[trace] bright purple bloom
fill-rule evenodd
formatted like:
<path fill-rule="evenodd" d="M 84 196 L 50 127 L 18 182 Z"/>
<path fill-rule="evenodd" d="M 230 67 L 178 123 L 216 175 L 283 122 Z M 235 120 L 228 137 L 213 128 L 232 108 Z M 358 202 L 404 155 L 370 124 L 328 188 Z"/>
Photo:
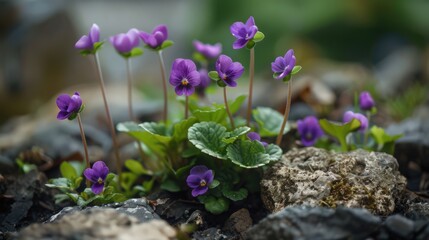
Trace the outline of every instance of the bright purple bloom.
<path fill-rule="evenodd" d="M 214 176 L 213 171 L 208 169 L 206 166 L 202 165 L 198 165 L 193 167 L 190 171 L 190 175 L 187 177 L 186 181 L 188 186 L 193 189 L 192 192 L 192 196 L 195 197 L 205 194 L 208 190 L 209 185 L 213 182 L 214 178 Z"/>
<path fill-rule="evenodd" d="M 264 147 L 268 146 L 268 143 L 263 141 L 261 141 L 261 138 L 259 134 L 255 132 L 249 132 L 247 135 L 247 136 L 249 139 L 249 140 L 253 141 L 257 141 L 263 145 Z"/>
<path fill-rule="evenodd" d="M 230 27 L 230 31 L 233 36 L 237 39 L 233 44 L 233 49 L 239 49 L 244 47 L 249 41 L 253 39 L 255 35 L 258 31 L 258 27 L 255 24 L 254 17 L 250 16 L 245 25 L 243 22 L 237 22 L 233 23 Z"/>
<path fill-rule="evenodd" d="M 302 142 L 304 146 L 313 146 L 315 143 L 324 133 L 320 126 L 317 118 L 313 116 L 309 116 L 301 120 L 297 120 L 297 125 L 298 131 L 301 137 L 301 142 Z"/>
<path fill-rule="evenodd" d="M 204 88 L 208 87 L 210 84 L 211 80 L 208 75 L 208 71 L 205 69 L 203 68 L 199 70 L 200 78 L 201 81 L 200 82 L 199 87 Z"/>
<path fill-rule="evenodd" d="M 173 63 L 169 83 L 175 87 L 175 91 L 178 96 L 185 94 L 186 96 L 190 96 L 194 91 L 196 86 L 200 84 L 201 79 L 200 74 L 196 69 L 195 63 L 191 60 L 178 58 Z"/>
<path fill-rule="evenodd" d="M 375 103 L 372 97 L 369 92 L 365 91 L 363 93 L 362 91 L 359 97 L 359 104 L 361 109 L 365 111 L 367 110 L 371 110 L 375 105 Z"/>
<path fill-rule="evenodd" d="M 231 58 L 225 55 L 220 55 L 216 62 L 216 63 L 215 67 L 220 79 L 227 85 L 231 87 L 235 87 L 238 84 L 234 81 L 237 79 L 243 74 L 244 70 L 244 68 L 241 63 L 237 62 L 233 62 Z"/>
<path fill-rule="evenodd" d="M 82 105 L 82 99 L 80 98 L 80 94 L 76 91 L 71 97 L 67 94 L 62 94 L 57 97 L 56 101 L 57 107 L 58 107 L 60 111 L 57 116 L 57 120 L 62 120 L 67 119 L 73 115 L 79 113 L 80 110 Z"/>
<path fill-rule="evenodd" d="M 152 33 L 148 33 L 143 31 L 140 32 L 140 36 L 144 43 L 148 45 L 150 48 L 155 49 L 161 46 L 164 41 L 167 40 L 168 36 L 168 30 L 166 25 L 159 25 L 153 29 Z"/>
<path fill-rule="evenodd" d="M 285 57 L 277 57 L 274 62 L 271 63 L 272 70 L 274 73 L 276 79 L 282 79 L 289 75 L 292 71 L 295 65 L 296 61 L 296 59 L 294 55 L 294 51 L 291 49 L 289 49 L 284 56 Z"/>
<path fill-rule="evenodd" d="M 91 188 L 93 193 L 95 194 L 99 194 L 103 192 L 103 191 L 105 180 L 109 172 L 109 169 L 103 161 L 98 161 L 93 164 L 92 168 L 88 168 L 84 170 L 84 175 L 87 179 L 93 183 L 92 187 Z"/>
<path fill-rule="evenodd" d="M 88 35 L 84 35 L 76 42 L 75 47 L 76 48 L 82 50 L 94 51 L 94 44 L 100 41 L 100 30 L 97 24 L 93 24 Z"/>
<path fill-rule="evenodd" d="M 139 45 L 139 32 L 137 29 L 133 28 L 134 29 L 130 29 L 127 33 L 121 33 L 113 36 L 109 39 L 111 43 L 114 47 L 119 53 L 127 53 L 131 52 L 131 50 Z"/>
<path fill-rule="evenodd" d="M 364 115 L 359 113 L 355 113 L 351 111 L 346 111 L 343 117 L 343 121 L 344 123 L 348 123 L 349 122 L 353 120 L 351 119 L 355 119 L 359 120 L 359 121 L 361 125 L 359 129 L 359 131 L 363 132 L 364 131 L 368 128 L 368 120 Z"/>
<path fill-rule="evenodd" d="M 222 51 L 222 44 L 218 43 L 214 44 L 215 45 L 205 44 L 197 40 L 193 41 L 193 43 L 196 50 L 208 59 L 216 58 Z"/>

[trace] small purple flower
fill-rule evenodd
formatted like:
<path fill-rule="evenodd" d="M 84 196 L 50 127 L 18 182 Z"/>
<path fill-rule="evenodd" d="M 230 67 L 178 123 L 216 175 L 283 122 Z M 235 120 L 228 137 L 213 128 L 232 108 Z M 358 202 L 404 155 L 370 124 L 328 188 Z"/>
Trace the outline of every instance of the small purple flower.
<path fill-rule="evenodd" d="M 244 47 L 249 41 L 253 39 L 256 33 L 258 32 L 258 28 L 255 24 L 254 17 L 250 16 L 245 25 L 243 22 L 237 22 L 233 23 L 230 27 L 230 31 L 232 35 L 236 38 L 236 40 L 233 44 L 233 49 L 239 49 Z"/>
<path fill-rule="evenodd" d="M 109 169 L 103 161 L 98 161 L 93 164 L 92 168 L 88 168 L 84 170 L 84 175 L 87 179 L 93 183 L 92 187 L 91 188 L 93 193 L 95 194 L 99 194 L 103 192 L 104 184 L 105 184 L 105 180 L 109 172 Z"/>
<path fill-rule="evenodd" d="M 249 140 L 253 141 L 257 141 L 263 145 L 264 147 L 268 146 L 268 143 L 263 141 L 261 141 L 261 138 L 259 134 L 255 132 L 249 132 L 247 135 L 247 136 L 249 139 Z"/>
<path fill-rule="evenodd" d="M 187 177 L 186 181 L 188 186 L 193 189 L 192 192 L 192 196 L 195 197 L 205 194 L 208 190 L 209 185 L 213 182 L 214 178 L 214 176 L 213 171 L 208 169 L 206 166 L 202 165 L 198 165 L 193 167 L 190 171 L 190 175 Z"/>
<path fill-rule="evenodd" d="M 375 103 L 372 97 L 369 92 L 365 91 L 363 93 L 362 91 L 359 97 L 359 104 L 361 109 L 365 111 L 367 110 L 371 110 L 375 105 Z"/>
<path fill-rule="evenodd" d="M 244 68 L 241 63 L 237 62 L 233 62 L 231 58 L 225 55 L 220 55 L 216 62 L 216 63 L 215 67 L 220 79 L 227 85 L 231 87 L 233 87 L 237 86 L 237 84 L 235 80 L 239 78 L 243 73 L 244 72 Z"/>
<path fill-rule="evenodd" d="M 292 71 L 295 65 L 296 61 L 296 59 L 294 55 L 294 51 L 291 49 L 289 49 L 284 56 L 285 57 L 277 57 L 274 62 L 271 63 L 272 70 L 276 79 L 282 79 L 289 75 Z"/>
<path fill-rule="evenodd" d="M 57 97 L 56 101 L 57 107 L 58 107 L 60 111 L 57 116 L 57 120 L 62 120 L 67 119 L 73 115 L 79 113 L 80 110 L 82 105 L 82 99 L 80 98 L 80 94 L 76 91 L 71 97 L 67 94 L 62 94 Z"/>
<path fill-rule="evenodd" d="M 216 58 L 222 51 L 222 44 L 218 43 L 214 44 L 216 45 L 205 44 L 197 40 L 193 41 L 193 43 L 196 50 L 208 59 Z"/>
<path fill-rule="evenodd" d="M 178 58 L 173 63 L 169 83 L 175 87 L 176 94 L 180 96 L 184 94 L 188 96 L 194 93 L 195 87 L 199 85 L 201 80 L 200 73 L 196 69 L 195 63 L 191 60 Z"/>
<path fill-rule="evenodd" d="M 309 146 L 313 146 L 318 139 L 324 134 L 323 131 L 320 126 L 317 118 L 313 116 L 309 116 L 301 120 L 297 120 L 297 125 L 298 131 L 301 137 L 301 142 L 302 142 L 304 146 L 308 147 Z"/>
<path fill-rule="evenodd" d="M 203 68 L 199 70 L 200 77 L 201 81 L 200 82 L 199 87 L 203 88 L 207 88 L 210 84 L 211 80 L 208 75 L 208 71 L 205 69 Z"/>
<path fill-rule="evenodd" d="M 343 121 L 344 123 L 348 123 L 349 122 L 353 120 L 351 119 L 355 119 L 359 120 L 359 121 L 361 125 L 359 129 L 359 131 L 363 132 L 364 131 L 368 128 L 368 120 L 364 115 L 359 113 L 355 113 L 351 111 L 346 111 L 343 117 Z"/>
<path fill-rule="evenodd" d="M 88 35 L 83 35 L 77 42 L 76 41 L 75 48 L 82 50 L 93 51 L 94 49 L 94 44 L 100 41 L 100 30 L 97 24 L 93 24 Z"/>
<path fill-rule="evenodd" d="M 148 33 L 143 31 L 140 32 L 140 36 L 144 43 L 148 45 L 151 49 L 156 49 L 161 46 L 164 41 L 167 40 L 168 36 L 168 30 L 166 25 L 159 25 L 153 29 L 152 33 Z"/>
<path fill-rule="evenodd" d="M 127 33 L 121 33 L 113 36 L 109 39 L 111 43 L 114 47 L 119 53 L 127 53 L 131 52 L 133 48 L 137 47 L 139 44 L 139 32 L 137 29 L 133 28 L 134 29 L 130 29 Z"/>

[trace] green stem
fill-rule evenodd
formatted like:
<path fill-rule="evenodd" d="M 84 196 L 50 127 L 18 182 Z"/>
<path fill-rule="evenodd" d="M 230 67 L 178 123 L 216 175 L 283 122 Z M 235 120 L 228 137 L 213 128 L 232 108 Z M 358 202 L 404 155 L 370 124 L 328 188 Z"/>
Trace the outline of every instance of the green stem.
<path fill-rule="evenodd" d="M 185 119 L 189 118 L 188 117 L 188 112 L 189 98 L 188 96 L 185 96 Z"/>
<path fill-rule="evenodd" d="M 108 126 L 110 130 L 112 137 L 113 146 L 116 159 L 115 163 L 116 167 L 116 170 L 121 181 L 121 171 L 122 173 L 121 161 L 119 151 L 119 146 L 117 142 L 116 134 L 109 108 L 107 103 L 107 99 L 103 77 L 99 61 L 98 53 L 94 54 L 96 66 L 98 71 L 99 81 L 101 91 L 104 103 L 106 115 L 108 123 Z"/>
<path fill-rule="evenodd" d="M 364 140 L 363 145 L 366 146 L 368 139 L 369 132 L 367 129 L 364 134 Z M 368 129 L 370 125 L 371 114 L 370 111 L 367 111 Z"/>
<path fill-rule="evenodd" d="M 276 142 L 277 145 L 280 146 L 284 132 L 284 128 L 285 128 L 290 110 L 291 101 L 292 89 L 292 80 L 291 78 L 288 82 L 288 90 L 287 101 L 285 110 L 284 114 L 284 118 L 277 137 Z"/>
<path fill-rule="evenodd" d="M 247 111 L 247 115 L 246 120 L 247 126 L 251 127 L 250 126 L 251 115 L 252 105 L 253 88 L 254 72 L 254 48 L 251 48 L 250 51 L 250 65 L 249 69 L 250 73 L 249 72 L 250 77 L 249 82 L 249 93 Z"/>
<path fill-rule="evenodd" d="M 224 100 L 225 104 L 225 108 L 227 113 L 230 120 L 231 125 L 232 129 L 235 129 L 234 121 L 229 108 L 227 100 L 226 87 L 223 87 Z"/>
<path fill-rule="evenodd" d="M 164 117 L 163 119 L 165 124 L 167 124 L 168 116 L 168 101 L 167 88 L 167 84 L 165 74 L 165 67 L 162 54 L 162 50 L 158 51 L 160 66 L 161 73 L 163 85 L 164 101 L 164 110 L 163 108 L 164 113 Z"/>
<path fill-rule="evenodd" d="M 83 124 L 80 115 L 80 113 L 78 113 L 77 116 L 78 123 L 82 140 L 82 143 L 84 147 L 84 151 L 86 166 L 86 168 L 90 168 L 91 167 L 90 164 L 89 156 L 88 152 L 88 148 L 86 139 L 83 127 Z M 87 178 L 86 180 L 86 185 L 89 189 L 90 185 L 90 182 Z"/>
<path fill-rule="evenodd" d="M 136 120 L 134 114 L 133 115 L 132 98 L 132 82 L 131 65 L 131 59 L 127 57 L 126 62 L 127 73 L 128 91 L 128 111 L 130 120 L 134 121 Z"/>
<path fill-rule="evenodd" d="M 339 138 L 340 143 L 342 151 L 345 152 L 349 151 L 348 150 L 348 144 L 347 146 L 346 139 L 344 138 Z"/>

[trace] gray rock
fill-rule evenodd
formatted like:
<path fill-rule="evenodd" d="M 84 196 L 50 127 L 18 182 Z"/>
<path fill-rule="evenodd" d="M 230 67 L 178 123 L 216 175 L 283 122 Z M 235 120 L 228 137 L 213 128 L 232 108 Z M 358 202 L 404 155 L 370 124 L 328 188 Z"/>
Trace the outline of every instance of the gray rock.
<path fill-rule="evenodd" d="M 252 226 L 253 222 L 253 221 L 248 210 L 244 208 L 241 209 L 233 213 L 227 220 L 224 225 L 224 230 L 239 233 L 240 235 L 242 234 Z"/>
<path fill-rule="evenodd" d="M 298 206 L 294 207 L 288 207 L 277 213 L 270 215 L 254 226 L 250 230 L 246 232 L 245 239 L 256 240 L 274 239 L 279 240 L 285 240 L 292 239 L 296 240 L 307 239 L 329 240 L 336 239 L 365 239 L 377 233 L 378 229 L 381 225 L 381 220 L 364 209 L 357 209 L 340 207 L 336 209 L 332 209 L 319 207 L 314 208 L 306 206 Z"/>
<path fill-rule="evenodd" d="M 387 215 L 393 212 L 397 198 L 404 189 L 406 184 L 406 179 L 399 173 L 397 160 L 390 155 L 384 153 L 368 152 L 364 150 L 358 150 L 347 153 L 336 153 L 310 147 L 311 148 L 294 149 L 285 154 L 279 162 L 269 167 L 265 172 L 261 184 L 261 197 L 267 209 L 273 212 L 277 212 L 288 206 L 302 205 L 335 207 L 340 206 L 355 208 L 365 208 L 374 214 Z"/>
<path fill-rule="evenodd" d="M 402 239 L 412 239 L 414 234 L 414 223 L 413 221 L 399 215 L 392 215 L 394 216 L 389 216 L 385 221 L 385 225 L 388 231 L 394 235 L 394 236 L 398 236 Z"/>
<path fill-rule="evenodd" d="M 17 239 L 80 239 L 84 240 L 97 239 L 115 239 L 128 240 L 135 239 L 137 235 L 141 239 L 152 239 L 163 240 L 176 239 L 176 231 L 163 220 L 153 219 L 143 223 L 139 219 L 108 208 L 90 208 L 83 211 L 72 212 L 50 223 L 42 224 L 33 224 L 19 232 Z"/>

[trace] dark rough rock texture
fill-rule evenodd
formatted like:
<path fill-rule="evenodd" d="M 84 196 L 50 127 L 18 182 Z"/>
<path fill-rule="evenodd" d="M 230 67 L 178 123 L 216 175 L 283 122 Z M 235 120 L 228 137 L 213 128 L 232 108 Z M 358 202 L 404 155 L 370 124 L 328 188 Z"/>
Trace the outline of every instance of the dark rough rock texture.
<path fill-rule="evenodd" d="M 253 221 L 248 210 L 244 208 L 241 209 L 233 213 L 227 220 L 224 225 L 224 230 L 227 231 L 231 231 L 237 233 L 241 235 L 253 225 Z"/>
<path fill-rule="evenodd" d="M 294 149 L 286 153 L 280 161 L 267 169 L 261 182 L 261 197 L 267 209 L 273 212 L 277 212 L 288 206 L 302 205 L 335 207 L 342 206 L 367 209 L 374 214 L 383 215 L 388 215 L 394 212 L 396 199 L 405 188 L 406 180 L 398 171 L 398 164 L 395 158 L 388 154 L 358 150 L 347 153 L 336 153 L 310 147 L 311 148 Z"/>

